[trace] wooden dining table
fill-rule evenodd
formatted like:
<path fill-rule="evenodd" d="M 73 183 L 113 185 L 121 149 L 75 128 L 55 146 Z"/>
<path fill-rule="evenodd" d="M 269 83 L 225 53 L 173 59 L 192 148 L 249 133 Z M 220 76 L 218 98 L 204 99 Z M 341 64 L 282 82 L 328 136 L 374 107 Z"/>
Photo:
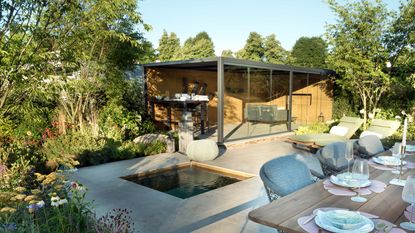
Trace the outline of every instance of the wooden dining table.
<path fill-rule="evenodd" d="M 387 186 L 383 192 L 379 193 L 374 193 L 364 196 L 368 199 L 365 203 L 360 203 L 352 201 L 350 196 L 339 196 L 329 193 L 323 186 L 324 179 L 319 181 L 295 192 L 274 201 L 266 205 L 253 210 L 248 215 L 249 219 L 257 223 L 278 229 L 287 232 L 305 232 L 297 222 L 298 218 L 305 216 L 311 215 L 316 208 L 331 207 L 343 208 L 355 211 L 359 211 L 369 213 L 377 216 L 381 219 L 386 220 L 399 226 L 401 222 L 408 221 L 403 214 L 405 209 L 409 204 L 402 200 L 402 193 L 403 187 L 389 184 L 389 181 L 399 176 L 389 171 L 380 170 L 370 167 L 370 179 L 384 182 Z M 409 169 L 404 171 L 403 176 L 404 180 L 410 174 L 415 174 L 415 169 Z M 405 160 L 415 162 L 415 154 L 408 154 Z M 386 151 L 381 155 L 391 155 L 391 151 Z"/>

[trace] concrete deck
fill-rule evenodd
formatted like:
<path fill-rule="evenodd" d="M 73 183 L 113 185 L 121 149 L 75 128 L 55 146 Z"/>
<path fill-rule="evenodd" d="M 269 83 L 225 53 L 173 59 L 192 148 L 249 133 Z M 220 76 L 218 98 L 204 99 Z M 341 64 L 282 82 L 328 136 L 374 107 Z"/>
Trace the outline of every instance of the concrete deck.
<path fill-rule="evenodd" d="M 275 230 L 252 222 L 247 219 L 248 211 L 268 203 L 267 197 L 261 181 L 257 175 L 262 164 L 271 159 L 279 156 L 291 153 L 295 151 L 289 143 L 276 141 L 247 145 L 237 148 L 228 149 L 224 154 L 213 161 L 205 162 L 213 165 L 249 173 L 256 175 L 255 177 L 208 192 L 186 199 L 181 199 L 122 179 L 119 177 L 140 172 L 167 167 L 179 163 L 189 161 L 183 154 L 164 154 L 105 164 L 97 166 L 82 168 L 77 172 L 71 175 L 70 179 L 79 181 L 88 188 L 87 198 L 94 201 L 97 217 L 114 208 L 126 208 L 133 211 L 131 215 L 135 223 L 135 229 L 140 232 L 148 233 L 163 232 L 236 232 L 275 232 Z"/>

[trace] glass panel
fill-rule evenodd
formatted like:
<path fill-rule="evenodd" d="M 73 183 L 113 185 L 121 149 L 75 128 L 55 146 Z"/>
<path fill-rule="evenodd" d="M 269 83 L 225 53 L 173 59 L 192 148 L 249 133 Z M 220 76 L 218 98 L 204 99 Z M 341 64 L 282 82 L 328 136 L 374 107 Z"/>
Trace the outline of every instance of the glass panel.
<path fill-rule="evenodd" d="M 292 98 L 292 129 L 294 130 L 299 126 L 304 125 L 310 123 L 311 118 L 310 117 L 310 108 L 312 104 L 312 95 L 309 88 L 308 78 L 309 74 L 299 73 L 293 73 Z"/>
<path fill-rule="evenodd" d="M 266 69 L 250 68 L 249 91 L 249 97 L 248 101 L 244 104 L 245 110 L 245 121 L 242 127 L 247 133 L 246 137 L 251 137 L 270 134 L 270 126 L 273 121 L 273 112 L 272 107 L 269 102 L 270 100 L 270 93 L 271 89 L 270 80 L 270 70 Z"/>
<path fill-rule="evenodd" d="M 272 84 L 270 105 L 276 108 L 274 114 L 275 114 L 273 123 L 270 127 L 271 129 L 271 133 L 275 133 L 284 132 L 288 131 L 289 99 L 289 85 L 290 77 L 289 72 L 285 71 L 281 71 L 273 70 L 272 75 L 271 82 Z"/>
<path fill-rule="evenodd" d="M 247 129 L 243 127 L 244 115 L 244 106 L 247 101 L 249 97 L 248 76 L 248 67 L 242 67 L 225 65 L 224 78 L 225 89 L 224 94 L 224 141 L 232 139 L 247 137 L 248 133 Z"/>

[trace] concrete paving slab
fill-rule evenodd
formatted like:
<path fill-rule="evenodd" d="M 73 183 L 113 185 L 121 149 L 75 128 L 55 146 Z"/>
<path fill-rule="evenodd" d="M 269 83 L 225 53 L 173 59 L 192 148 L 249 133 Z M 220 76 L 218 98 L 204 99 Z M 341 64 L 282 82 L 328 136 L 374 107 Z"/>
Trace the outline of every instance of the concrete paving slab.
<path fill-rule="evenodd" d="M 131 216 L 135 223 L 136 231 L 147 233 L 168 232 L 270 232 L 270 228 L 248 221 L 247 216 L 249 211 L 267 203 L 268 201 L 262 182 L 257 175 L 262 164 L 271 159 L 297 151 L 288 143 L 277 141 L 270 141 L 226 150 L 221 156 L 214 160 L 205 163 L 217 166 L 253 174 L 252 178 L 229 185 L 186 199 L 182 199 L 121 179 L 122 176 L 164 168 L 189 161 L 186 156 L 178 153 L 157 155 L 82 168 L 77 172 L 70 175 L 70 180 L 77 180 L 88 187 L 87 200 L 94 200 L 97 217 L 102 215 L 114 208 L 126 208 L 132 210 Z"/>

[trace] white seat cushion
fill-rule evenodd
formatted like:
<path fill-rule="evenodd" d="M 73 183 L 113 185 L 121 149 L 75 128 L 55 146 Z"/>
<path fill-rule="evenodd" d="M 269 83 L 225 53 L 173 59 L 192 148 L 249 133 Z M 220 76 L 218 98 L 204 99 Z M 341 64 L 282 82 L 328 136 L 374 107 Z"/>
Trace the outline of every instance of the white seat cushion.
<path fill-rule="evenodd" d="M 348 128 L 347 127 L 339 126 L 333 126 L 330 130 L 330 132 L 328 133 L 343 137 L 344 136 L 347 134 L 348 130 Z"/>
<path fill-rule="evenodd" d="M 378 137 L 380 139 L 384 138 L 383 137 L 383 135 L 382 134 L 370 131 L 363 131 L 360 136 L 359 138 L 362 138 L 369 135 L 373 135 Z"/>

